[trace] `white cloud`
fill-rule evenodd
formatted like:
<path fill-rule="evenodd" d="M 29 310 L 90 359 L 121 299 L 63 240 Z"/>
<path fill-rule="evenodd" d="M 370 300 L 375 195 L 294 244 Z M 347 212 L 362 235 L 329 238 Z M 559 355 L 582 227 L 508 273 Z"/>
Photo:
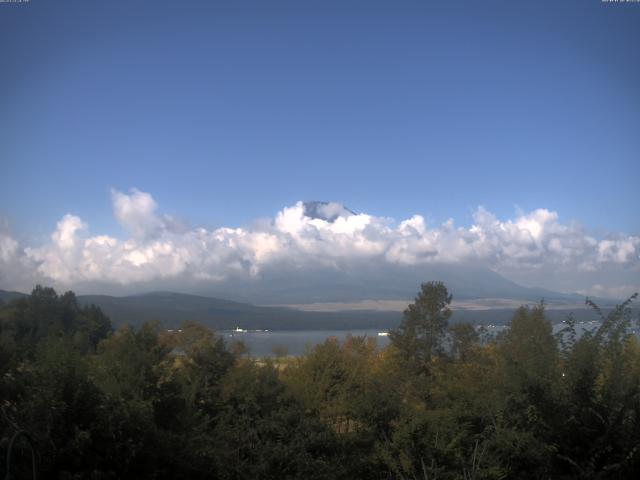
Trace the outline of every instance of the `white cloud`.
<path fill-rule="evenodd" d="M 157 204 L 150 194 L 136 189 L 132 189 L 129 195 L 113 189 L 111 192 L 114 214 L 119 223 L 132 235 L 136 238 L 143 239 L 156 234 L 163 228 L 163 222 L 156 214 Z"/>
<path fill-rule="evenodd" d="M 4 232 L 0 232 L 0 264 L 8 263 L 14 258 L 18 249 L 18 242 L 12 238 L 9 234 Z"/>
<path fill-rule="evenodd" d="M 596 284 L 589 288 L 577 292 L 586 296 L 590 296 L 625 299 L 628 298 L 635 293 L 640 293 L 640 284 L 636 285 L 625 285 L 607 286 L 600 284 Z"/>
<path fill-rule="evenodd" d="M 87 225 L 77 216 L 67 214 L 58 222 L 55 230 L 52 234 L 50 244 L 37 248 L 25 248 L 26 258 L 38 264 L 37 271 L 44 276 L 60 282 L 73 282 L 77 277 L 77 270 L 82 267 L 82 249 L 84 242 L 81 237 L 83 233 L 87 231 Z"/>
<path fill-rule="evenodd" d="M 33 287 L 33 281 L 31 277 L 35 268 L 25 256 L 23 251 L 20 247 L 19 243 L 11 234 L 5 222 L 0 221 L 0 288 L 4 287 L 18 290 Z"/>
<path fill-rule="evenodd" d="M 451 219 L 441 225 L 429 226 L 421 215 L 416 215 L 398 223 L 386 218 L 354 213 L 337 204 L 314 205 L 317 216 L 308 214 L 303 203 L 299 202 L 278 212 L 273 220 L 251 228 L 173 228 L 171 218 L 157 214 L 158 207 L 151 194 L 134 189 L 128 194 L 112 190 L 113 214 L 128 233 L 128 238 L 122 239 L 104 235 L 90 236 L 88 225 L 75 215 L 66 215 L 59 221 L 50 241 L 42 246 L 21 249 L 13 238 L 0 232 L 0 262 L 6 263 L 18 261 L 23 267 L 33 269 L 35 276 L 69 285 L 84 282 L 96 282 L 125 285 L 164 279 L 184 279 L 219 282 L 233 278 L 257 279 L 266 270 L 274 271 L 283 268 L 311 271 L 321 268 L 350 272 L 364 263 L 378 267 L 471 262 L 483 264 L 501 273 L 525 276 L 530 272 L 568 272 L 572 275 L 615 268 L 639 273 L 640 236 L 613 234 L 598 240 L 578 224 L 561 223 L 557 213 L 544 209 L 519 214 L 512 220 L 501 220 L 481 206 L 475 213 L 471 228 L 459 227 Z"/>
<path fill-rule="evenodd" d="M 630 237 L 611 240 L 604 240 L 598 243 L 598 260 L 601 262 L 610 262 L 620 264 L 625 264 L 637 258 L 638 254 L 638 247 L 640 243 L 638 237 Z"/>

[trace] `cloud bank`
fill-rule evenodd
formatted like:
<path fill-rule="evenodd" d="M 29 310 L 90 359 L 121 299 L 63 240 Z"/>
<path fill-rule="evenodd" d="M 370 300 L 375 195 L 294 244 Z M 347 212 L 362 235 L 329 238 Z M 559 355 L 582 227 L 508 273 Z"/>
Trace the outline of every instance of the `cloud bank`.
<path fill-rule="evenodd" d="M 119 285 L 138 285 L 160 280 L 185 279 L 198 282 L 222 283 L 231 279 L 257 280 L 267 271 L 326 271 L 340 273 L 356 272 L 361 265 L 374 265 L 380 268 L 436 264 L 440 265 L 473 263 L 483 265 L 520 282 L 547 285 L 550 277 L 576 285 L 569 290 L 613 291 L 632 284 L 640 277 L 640 237 L 613 233 L 597 238 L 577 223 L 561 223 L 556 212 L 540 209 L 518 215 L 512 220 L 501 220 L 481 206 L 476 210 L 470 227 L 456 226 L 452 219 L 440 225 L 428 225 L 423 216 L 417 215 L 402 221 L 361 213 L 357 214 L 336 203 L 298 203 L 283 209 L 268 221 L 248 228 L 185 228 L 170 217 L 159 213 L 157 204 L 149 193 L 134 189 L 127 193 L 111 191 L 114 216 L 127 233 L 126 238 L 92 234 L 87 223 L 76 215 L 68 214 L 60 219 L 48 242 L 36 247 L 20 245 L 10 234 L 6 226 L 0 227 L 0 281 L 5 289 L 18 287 L 13 279 L 43 281 L 71 287 L 88 282 Z"/>

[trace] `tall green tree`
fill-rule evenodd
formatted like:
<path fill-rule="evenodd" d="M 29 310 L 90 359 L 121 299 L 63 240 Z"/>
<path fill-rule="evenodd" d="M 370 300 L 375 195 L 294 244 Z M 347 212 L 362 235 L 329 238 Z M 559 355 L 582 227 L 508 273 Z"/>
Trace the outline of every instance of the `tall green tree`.
<path fill-rule="evenodd" d="M 429 282 L 421 284 L 421 290 L 415 298 L 414 303 L 410 304 L 404 312 L 404 319 L 398 328 L 390 332 L 390 340 L 408 366 L 412 367 L 416 371 L 428 371 L 433 358 L 444 353 L 444 341 L 447 333 L 448 321 L 452 313 L 449 307 L 452 298 L 443 282 Z"/>
<path fill-rule="evenodd" d="M 497 385 L 499 416 L 496 426 L 496 434 L 493 446 L 504 464 L 509 465 L 511 474 L 518 478 L 547 478 L 551 473 L 551 461 L 555 450 L 554 439 L 554 427 L 563 420 L 560 398 L 562 375 L 558 343 L 553 333 L 552 325 L 546 315 L 543 302 L 531 308 L 521 306 L 515 313 L 510 326 L 497 341 Z"/>

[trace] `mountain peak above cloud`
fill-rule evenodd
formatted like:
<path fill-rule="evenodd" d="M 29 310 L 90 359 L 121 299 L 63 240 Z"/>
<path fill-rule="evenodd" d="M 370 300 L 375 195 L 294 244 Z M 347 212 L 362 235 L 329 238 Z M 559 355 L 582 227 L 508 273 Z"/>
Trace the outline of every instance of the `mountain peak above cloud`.
<path fill-rule="evenodd" d="M 308 201 L 303 203 L 304 211 L 304 215 L 309 218 L 323 220 L 331 223 L 340 217 L 347 217 L 356 214 L 354 212 L 340 203 L 335 202 L 317 201 Z"/>

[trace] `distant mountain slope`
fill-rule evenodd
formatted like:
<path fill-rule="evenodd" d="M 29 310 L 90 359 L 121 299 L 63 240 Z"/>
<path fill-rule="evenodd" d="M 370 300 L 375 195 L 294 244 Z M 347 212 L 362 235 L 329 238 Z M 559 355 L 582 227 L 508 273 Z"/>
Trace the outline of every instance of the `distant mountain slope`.
<path fill-rule="evenodd" d="M 264 307 L 214 298 L 169 292 L 154 292 L 147 294 L 123 297 L 116 297 L 100 295 L 85 295 L 77 297 L 82 304 L 96 304 L 109 316 L 116 325 L 127 323 L 137 325 L 146 321 L 157 320 L 169 328 L 178 326 L 184 320 L 197 321 L 218 330 L 239 327 L 247 329 L 285 329 L 306 330 L 311 329 L 372 328 L 389 328 L 397 325 L 401 318 L 400 312 L 306 312 L 286 308 Z"/>
<path fill-rule="evenodd" d="M 228 310 L 238 313 L 239 308 L 245 315 L 254 314 L 257 307 L 247 308 L 246 304 L 259 305 L 282 305 L 337 302 L 356 302 L 366 300 L 407 300 L 413 298 L 424 281 L 443 281 L 456 300 L 496 298 L 533 302 L 543 299 L 550 303 L 580 304 L 585 300 L 582 295 L 561 293 L 539 288 L 524 287 L 483 266 L 477 265 L 448 265 L 428 264 L 415 266 L 397 265 L 388 265 L 383 269 L 371 262 L 361 262 L 340 270 L 332 267 L 303 270 L 292 268 L 266 269 L 254 278 L 229 278 L 223 282 L 213 282 L 190 285 L 189 292 L 203 296 L 198 301 L 195 294 L 189 302 L 189 310 L 196 304 L 198 309 L 214 309 L 220 314 Z M 148 305 L 145 300 L 132 298 L 126 302 L 127 309 L 133 309 L 142 304 Z M 322 210 L 327 205 L 314 201 L 307 208 Z M 217 300 L 215 305 L 210 303 L 211 298 L 232 300 L 246 305 L 242 307 L 230 301 Z M 599 303 L 611 305 L 611 301 L 598 299 Z M 9 296 L 16 296 L 16 292 L 5 292 Z M 106 298 L 101 298 L 101 302 L 112 303 Z M 326 214 L 336 214 L 330 208 Z M 161 308 L 156 308 L 158 315 L 162 314 Z M 174 297 L 172 302 L 179 301 Z"/>
<path fill-rule="evenodd" d="M 9 302 L 16 299 L 21 298 L 27 295 L 27 294 L 19 292 L 11 291 L 0 290 L 0 304 Z"/>
<path fill-rule="evenodd" d="M 295 330 L 370 329 L 387 329 L 396 327 L 401 321 L 402 313 L 390 311 L 356 311 L 318 312 L 304 311 L 280 307 L 267 307 L 202 296 L 170 292 L 153 292 L 145 294 L 120 297 L 101 295 L 79 295 L 78 300 L 82 305 L 94 304 L 100 307 L 110 318 L 115 326 L 124 324 L 139 325 L 147 321 L 159 320 L 165 328 L 176 328 L 182 321 L 189 320 L 198 322 L 217 330 L 233 329 L 237 326 L 245 329 Z M 455 310 L 451 321 L 468 321 L 473 323 L 498 324 L 508 322 L 513 314 L 515 308 L 496 308 L 488 310 Z M 549 318 L 555 322 L 565 319 L 570 310 L 548 310 Z M 592 320 L 596 318 L 591 310 L 581 309 L 574 311 L 576 319 Z M 8 292 L 0 290 L 0 298 L 10 301 L 27 295 L 19 292 Z"/>
<path fill-rule="evenodd" d="M 230 280 L 223 284 L 211 285 L 210 290 L 197 292 L 204 295 L 264 305 L 292 304 L 326 302 L 349 302 L 372 299 L 381 300 L 392 300 L 413 298 L 419 289 L 421 283 L 434 280 L 443 281 L 456 299 L 499 298 L 523 300 L 534 302 L 543 298 L 547 301 L 573 303 L 585 301 L 583 296 L 550 291 L 545 289 L 524 287 L 483 266 L 453 265 L 387 266 L 383 271 L 375 265 L 361 264 L 352 273 L 344 272 L 339 275 L 332 269 L 308 271 L 295 270 L 267 271 L 261 272 L 260 278 L 248 282 Z"/>

